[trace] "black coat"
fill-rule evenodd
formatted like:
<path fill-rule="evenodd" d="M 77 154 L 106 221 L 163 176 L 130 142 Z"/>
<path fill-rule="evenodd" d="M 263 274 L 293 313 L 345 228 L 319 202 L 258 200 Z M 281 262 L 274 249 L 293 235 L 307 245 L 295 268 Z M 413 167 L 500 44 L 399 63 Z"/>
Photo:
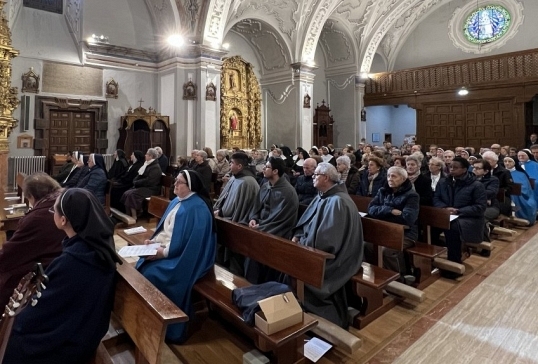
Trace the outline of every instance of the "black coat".
<path fill-rule="evenodd" d="M 200 174 L 204 186 L 207 190 L 208 192 L 210 191 L 212 176 L 212 170 L 207 161 L 204 161 L 204 162 L 200 164 L 196 164 L 192 169 Z"/>
<path fill-rule="evenodd" d="M 348 173 L 345 183 L 349 194 L 355 194 L 356 191 L 360 184 L 360 174 L 358 170 L 355 166 L 351 166 Z"/>
<path fill-rule="evenodd" d="M 379 189 L 385 185 L 387 176 L 385 168 L 381 168 L 377 176 L 373 181 L 372 190 L 371 194 L 368 193 L 369 188 L 368 173 L 368 169 L 364 169 L 360 175 L 360 183 L 356 193 L 358 195 L 372 197 L 376 195 Z"/>
<path fill-rule="evenodd" d="M 425 175 L 421 174 L 415 181 L 413 184 L 415 190 L 420 197 L 420 205 L 432 206 L 433 202 L 433 191 L 431 187 L 432 180 Z"/>
<path fill-rule="evenodd" d="M 299 198 L 299 203 L 304 205 L 308 205 L 314 198 L 317 194 L 317 189 L 313 185 L 313 176 L 308 176 L 302 175 L 296 178 L 295 189 Z"/>
<path fill-rule="evenodd" d="M 148 190 L 149 196 L 154 195 L 159 195 L 161 192 L 161 178 L 162 172 L 157 160 L 155 160 L 148 165 L 147 165 L 142 175 L 138 174 L 133 181 L 134 188 L 144 188 Z"/>
<path fill-rule="evenodd" d="M 511 193 L 513 182 L 512 176 L 510 172 L 502 166 L 498 165 L 497 167 L 493 169 L 493 176 L 497 177 L 499 181 L 499 189 L 503 189 L 505 196 L 504 201 L 499 201 L 499 205 L 501 213 L 508 216 L 511 214 L 511 199 L 510 195 Z"/>
<path fill-rule="evenodd" d="M 491 203 L 487 206 L 495 207 L 499 208 L 499 201 L 497 200 L 497 196 L 499 189 L 499 182 L 498 177 L 492 176 L 488 173 L 479 180 L 478 181 L 482 183 L 486 191 L 487 199 Z"/>
<path fill-rule="evenodd" d="M 478 182 L 474 176 L 468 173 L 460 179 L 455 180 L 452 176 L 442 180 L 438 184 L 434 196 L 434 206 L 441 208 L 452 207 L 458 209 L 458 218 L 452 222 L 458 224 L 462 242 L 477 243 L 482 242 L 483 238 L 484 220 L 484 215 L 487 204 L 487 197 L 485 189 L 482 183 Z"/>
<path fill-rule="evenodd" d="M 370 203 L 368 209 L 368 215 L 374 218 L 407 226 L 410 228 L 405 229 L 405 237 L 415 242 L 418 237 L 418 227 L 416 223 L 418 218 L 419 210 L 419 195 L 414 191 L 412 183 L 407 179 L 395 193 L 391 188 L 387 186 L 380 188 L 374 199 Z M 402 211 L 402 214 L 397 216 L 392 214 L 393 208 Z"/>

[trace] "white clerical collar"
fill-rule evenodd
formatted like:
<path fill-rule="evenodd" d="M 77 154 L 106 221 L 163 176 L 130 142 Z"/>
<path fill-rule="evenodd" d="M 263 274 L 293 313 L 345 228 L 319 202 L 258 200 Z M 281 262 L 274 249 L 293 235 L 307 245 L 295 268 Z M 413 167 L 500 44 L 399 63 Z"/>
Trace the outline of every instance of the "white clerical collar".
<path fill-rule="evenodd" d="M 178 195 L 178 199 L 180 202 L 189 198 L 196 193 L 191 191 L 188 195 L 182 198 L 181 199 Z"/>

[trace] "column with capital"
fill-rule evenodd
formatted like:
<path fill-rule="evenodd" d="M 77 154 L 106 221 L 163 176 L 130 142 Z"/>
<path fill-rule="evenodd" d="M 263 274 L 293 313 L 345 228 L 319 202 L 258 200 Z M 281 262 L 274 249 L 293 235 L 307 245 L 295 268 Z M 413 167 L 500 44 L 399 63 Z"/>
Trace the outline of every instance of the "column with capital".
<path fill-rule="evenodd" d="M 313 124 L 314 108 L 312 104 L 314 89 L 313 85 L 315 76 L 314 71 L 318 68 L 313 65 L 308 63 L 299 62 L 291 65 L 293 70 L 293 75 L 296 88 L 296 96 L 297 120 L 296 120 L 298 128 L 297 143 L 292 147 L 301 146 L 308 151 L 313 144 Z"/>

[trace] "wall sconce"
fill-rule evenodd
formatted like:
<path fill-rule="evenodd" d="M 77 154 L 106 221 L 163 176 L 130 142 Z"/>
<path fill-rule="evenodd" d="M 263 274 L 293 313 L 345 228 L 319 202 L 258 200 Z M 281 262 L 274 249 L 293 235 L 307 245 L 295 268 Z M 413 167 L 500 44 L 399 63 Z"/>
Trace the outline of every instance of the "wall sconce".
<path fill-rule="evenodd" d="M 468 91 L 464 85 L 462 88 L 457 91 L 458 95 L 463 96 L 465 96 L 469 94 L 469 89 Z"/>

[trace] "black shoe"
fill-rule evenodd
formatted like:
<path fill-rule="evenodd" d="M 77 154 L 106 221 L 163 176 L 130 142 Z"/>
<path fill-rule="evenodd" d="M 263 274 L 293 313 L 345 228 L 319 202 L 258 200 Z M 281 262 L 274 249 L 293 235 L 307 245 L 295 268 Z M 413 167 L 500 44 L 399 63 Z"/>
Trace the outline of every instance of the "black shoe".
<path fill-rule="evenodd" d="M 482 249 L 479 254 L 484 257 L 490 257 L 491 253 L 491 251 L 484 249 Z"/>
<path fill-rule="evenodd" d="M 445 278 L 452 279 L 456 279 L 462 276 L 462 274 L 457 273 L 449 271 L 441 270 L 440 273 L 441 276 Z"/>

